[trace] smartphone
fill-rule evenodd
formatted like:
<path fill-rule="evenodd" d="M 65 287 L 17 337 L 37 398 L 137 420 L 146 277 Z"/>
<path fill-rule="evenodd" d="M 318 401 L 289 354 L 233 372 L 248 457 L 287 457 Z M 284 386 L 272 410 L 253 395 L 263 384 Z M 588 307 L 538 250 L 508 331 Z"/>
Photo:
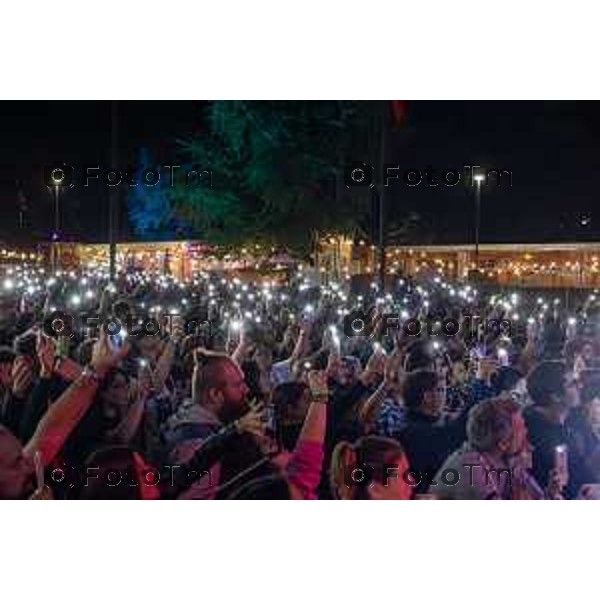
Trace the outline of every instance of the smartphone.
<path fill-rule="evenodd" d="M 554 450 L 554 467 L 558 474 L 559 480 L 562 487 L 566 486 L 568 482 L 568 448 L 566 444 L 562 444 L 556 446 Z"/>
<path fill-rule="evenodd" d="M 109 342 L 112 346 L 112 347 L 116 349 L 120 349 L 122 347 L 123 343 L 123 338 L 122 336 L 117 334 L 118 335 L 110 335 L 109 338 Z"/>
<path fill-rule="evenodd" d="M 508 351 L 504 348 L 498 348 L 497 353 L 497 357 L 499 365 L 503 367 L 507 367 L 509 364 L 509 356 Z"/>

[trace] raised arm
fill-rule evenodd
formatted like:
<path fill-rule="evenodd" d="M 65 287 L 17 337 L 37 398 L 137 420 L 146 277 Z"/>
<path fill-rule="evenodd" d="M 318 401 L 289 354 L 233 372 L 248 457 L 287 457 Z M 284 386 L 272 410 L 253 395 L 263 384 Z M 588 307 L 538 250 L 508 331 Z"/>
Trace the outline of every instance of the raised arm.
<path fill-rule="evenodd" d="M 246 360 L 250 352 L 251 348 L 244 327 L 242 326 L 239 333 L 239 340 L 237 345 L 231 356 L 232 360 L 233 360 L 241 367 L 242 363 Z"/>
<path fill-rule="evenodd" d="M 39 423 L 31 439 L 24 448 L 23 453 L 32 460 L 36 452 L 40 452 L 42 462 L 44 466 L 50 463 L 62 448 L 66 440 L 73 431 L 89 409 L 93 401 L 100 381 L 115 364 L 123 357 L 127 350 L 127 345 L 120 350 L 116 351 L 111 348 L 106 334 L 102 333 L 100 338 L 94 347 L 90 367 L 52 404 Z"/>
<path fill-rule="evenodd" d="M 157 391 L 161 391 L 164 386 L 170 373 L 179 343 L 184 338 L 184 331 L 178 324 L 173 326 L 173 330 L 164 348 L 162 353 L 157 362 L 154 379 L 154 385 Z"/>
<path fill-rule="evenodd" d="M 362 404 L 359 409 L 359 418 L 365 430 L 372 428 L 377 417 L 378 412 L 384 400 L 392 389 L 400 389 L 405 375 L 404 369 L 402 364 L 404 355 L 397 347 L 392 354 L 385 361 L 383 371 L 384 379 L 380 385 Z"/>
<path fill-rule="evenodd" d="M 387 391 L 385 382 L 383 382 L 361 405 L 358 412 L 359 419 L 365 431 L 371 431 L 373 428 L 380 408 L 387 395 Z"/>
<path fill-rule="evenodd" d="M 152 375 L 148 366 L 142 366 L 139 368 L 134 393 L 135 397 L 125 417 L 118 425 L 108 432 L 108 437 L 116 443 L 127 444 L 131 441 L 140 428 L 146 409 L 146 402 L 150 394 L 152 387 Z"/>
<path fill-rule="evenodd" d="M 309 333 L 310 324 L 305 324 L 300 330 L 294 349 L 291 355 L 288 360 L 292 363 L 297 361 L 301 359 L 305 352 L 306 345 Z"/>
<path fill-rule="evenodd" d="M 294 451 L 287 467 L 288 480 L 296 489 L 304 499 L 315 499 L 317 487 L 320 481 L 324 453 L 323 448 L 326 433 L 327 413 L 327 406 L 329 395 L 327 384 L 327 376 L 325 372 L 311 371 L 308 376 L 310 389 L 313 399 L 310 405 Z"/>

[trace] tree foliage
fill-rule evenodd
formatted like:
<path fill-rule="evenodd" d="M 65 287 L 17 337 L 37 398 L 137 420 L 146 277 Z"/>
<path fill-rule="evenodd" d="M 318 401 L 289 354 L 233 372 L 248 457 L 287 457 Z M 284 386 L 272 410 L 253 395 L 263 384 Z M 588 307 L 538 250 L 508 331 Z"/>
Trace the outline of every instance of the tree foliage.
<path fill-rule="evenodd" d="M 174 210 L 172 200 L 169 194 L 169 177 L 161 177 L 158 183 L 154 186 L 147 186 L 141 183 L 128 188 L 127 208 L 130 223 L 137 238 L 144 240 L 157 240 L 162 239 L 171 240 L 184 235 L 193 233 L 193 229 L 185 216 Z M 139 165 L 146 166 L 157 163 L 151 159 L 151 152 L 144 147 L 139 154 Z"/>
<path fill-rule="evenodd" d="M 347 189 L 341 176 L 344 166 L 357 159 L 377 166 L 380 157 L 382 102 L 340 101 L 214 101 L 204 104 L 200 131 L 191 135 L 182 135 L 179 140 L 181 172 L 191 168 L 208 169 L 212 174 L 210 186 L 192 179 L 187 185 L 184 178 L 175 178 L 175 186 L 150 194 L 141 191 L 134 193 L 131 214 L 139 231 L 147 232 L 161 227 L 169 231 L 185 224 L 190 236 L 221 245 L 255 242 L 286 246 L 292 249 L 309 249 L 313 231 L 364 235 L 372 227 L 371 192 L 369 188 Z M 402 223 L 390 224 L 390 230 L 405 227 Z"/>
<path fill-rule="evenodd" d="M 205 128 L 201 135 L 180 140 L 185 163 L 210 169 L 212 173 L 212 187 L 177 186 L 170 192 L 174 210 L 192 222 L 195 230 L 208 240 L 223 243 L 254 239 L 295 246 L 306 246 L 313 229 L 349 231 L 354 226 L 358 213 L 366 208 L 346 198 L 340 184 L 342 169 L 353 149 L 368 132 L 369 103 L 333 101 L 269 102 L 217 101 L 209 104 L 204 120 Z"/>

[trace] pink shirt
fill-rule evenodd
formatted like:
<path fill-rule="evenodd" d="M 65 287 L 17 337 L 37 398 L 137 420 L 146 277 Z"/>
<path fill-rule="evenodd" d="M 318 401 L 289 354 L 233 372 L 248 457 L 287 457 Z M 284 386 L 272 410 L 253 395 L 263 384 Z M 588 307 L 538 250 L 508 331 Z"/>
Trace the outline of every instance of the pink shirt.
<path fill-rule="evenodd" d="M 310 500 L 317 500 L 316 491 L 320 481 L 323 460 L 324 456 L 322 444 L 318 442 L 304 441 L 299 441 L 296 445 L 293 453 L 287 452 L 283 452 L 277 455 L 272 461 L 286 472 L 289 483 L 293 484 L 300 492 L 305 499 Z"/>

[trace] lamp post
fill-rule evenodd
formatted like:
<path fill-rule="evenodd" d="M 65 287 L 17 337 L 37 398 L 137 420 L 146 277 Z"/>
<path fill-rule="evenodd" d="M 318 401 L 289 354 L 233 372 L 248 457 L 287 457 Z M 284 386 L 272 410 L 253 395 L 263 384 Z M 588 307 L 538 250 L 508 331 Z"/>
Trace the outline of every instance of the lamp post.
<path fill-rule="evenodd" d="M 479 250 L 480 228 L 481 202 L 481 185 L 485 178 L 483 174 L 478 174 L 473 176 L 476 183 L 476 194 L 475 217 L 475 270 L 479 273 Z"/>
<path fill-rule="evenodd" d="M 60 209 L 59 192 L 60 190 L 59 185 L 54 185 L 51 189 L 53 190 L 55 210 L 54 219 L 54 230 L 52 236 L 51 248 L 52 260 L 52 268 L 53 272 L 56 272 L 58 264 L 58 246 L 60 235 L 59 236 L 60 224 Z"/>
<path fill-rule="evenodd" d="M 116 222 L 118 218 L 118 185 L 113 185 L 109 192 L 109 217 L 108 230 L 109 252 L 109 278 L 112 283 L 116 277 L 117 234 L 115 230 L 118 226 Z M 118 168 L 119 157 L 118 148 L 118 109 L 117 100 L 111 101 L 111 156 L 112 168 Z"/>

